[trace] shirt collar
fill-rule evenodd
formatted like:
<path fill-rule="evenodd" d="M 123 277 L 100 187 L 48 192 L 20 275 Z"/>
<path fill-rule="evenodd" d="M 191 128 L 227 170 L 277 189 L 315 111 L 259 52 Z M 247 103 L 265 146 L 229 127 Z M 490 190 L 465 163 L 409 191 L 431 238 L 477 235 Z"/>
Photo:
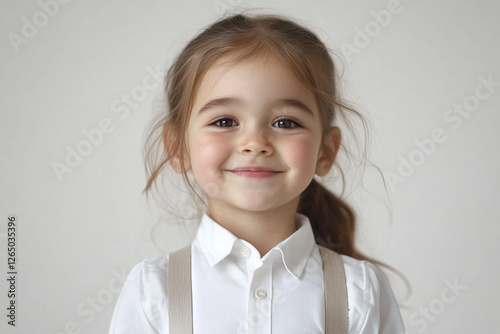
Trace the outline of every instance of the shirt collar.
<path fill-rule="evenodd" d="M 272 253 L 279 252 L 284 266 L 289 273 L 296 278 L 300 278 L 302 274 L 315 244 L 314 235 L 308 218 L 301 214 L 296 214 L 296 222 L 297 230 L 290 236 L 277 245 L 267 254 L 262 259 L 264 262 Z M 196 238 L 211 268 L 229 255 L 235 246 L 235 241 L 239 239 L 226 229 L 213 220 L 206 214 L 202 218 L 197 234 Z"/>
<path fill-rule="evenodd" d="M 310 222 L 308 218 L 301 214 L 296 214 L 296 223 L 297 229 L 293 234 L 273 248 L 273 251 L 280 251 L 284 266 L 290 274 L 296 278 L 300 278 L 303 272 L 315 244 L 314 236 Z"/>
<path fill-rule="evenodd" d="M 238 238 L 229 231 L 217 223 L 206 214 L 204 214 L 199 227 L 196 238 L 210 266 L 212 267 L 230 254 L 233 247 L 234 243 Z"/>

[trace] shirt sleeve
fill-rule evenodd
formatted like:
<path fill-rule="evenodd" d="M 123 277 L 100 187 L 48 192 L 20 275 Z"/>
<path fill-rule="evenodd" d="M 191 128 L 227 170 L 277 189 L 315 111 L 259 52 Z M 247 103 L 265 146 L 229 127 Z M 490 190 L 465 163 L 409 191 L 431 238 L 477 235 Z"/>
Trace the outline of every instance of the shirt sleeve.
<path fill-rule="evenodd" d="M 371 334 L 375 333 L 384 334 L 404 334 L 405 332 L 403 323 L 397 303 L 391 288 L 381 270 L 372 263 L 364 261 L 365 269 L 365 279 L 369 306 L 366 313 L 365 323 L 359 334 Z"/>
<path fill-rule="evenodd" d="M 384 275 L 380 269 L 372 263 L 365 261 L 360 261 L 346 256 L 342 256 L 345 270 L 349 305 L 349 334 L 404 334 L 405 332 L 403 323 L 397 303 L 393 293 Z"/>
<path fill-rule="evenodd" d="M 116 304 L 110 325 L 109 334 L 157 334 L 164 333 L 162 329 L 168 328 L 167 309 L 167 297 L 164 289 L 166 266 L 164 257 L 151 260 L 146 260 L 134 266 L 128 275 Z"/>

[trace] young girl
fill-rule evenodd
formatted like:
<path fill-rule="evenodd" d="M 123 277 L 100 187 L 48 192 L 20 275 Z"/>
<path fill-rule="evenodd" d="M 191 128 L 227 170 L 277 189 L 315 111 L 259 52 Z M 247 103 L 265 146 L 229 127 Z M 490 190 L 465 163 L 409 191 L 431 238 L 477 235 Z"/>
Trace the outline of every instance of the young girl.
<path fill-rule="evenodd" d="M 192 173 L 206 200 L 207 206 L 194 242 L 183 250 L 140 263 L 132 269 L 117 303 L 110 329 L 110 334 L 217 333 L 333 333 L 404 334 L 401 317 L 392 292 L 381 271 L 354 248 L 354 214 L 347 204 L 317 182 L 313 177 L 326 175 L 331 169 L 341 142 L 341 131 L 334 124 L 338 113 L 355 111 L 346 107 L 338 100 L 334 64 L 325 45 L 311 32 L 295 23 L 281 17 L 236 15 L 215 23 L 191 41 L 176 59 L 167 76 L 168 111 L 155 128 L 161 131 L 148 152 L 150 177 L 145 190 L 150 190 L 161 171 L 169 165 L 184 178 L 194 192 L 194 188 L 186 175 Z M 163 155 L 154 154 L 155 142 L 161 144 Z"/>

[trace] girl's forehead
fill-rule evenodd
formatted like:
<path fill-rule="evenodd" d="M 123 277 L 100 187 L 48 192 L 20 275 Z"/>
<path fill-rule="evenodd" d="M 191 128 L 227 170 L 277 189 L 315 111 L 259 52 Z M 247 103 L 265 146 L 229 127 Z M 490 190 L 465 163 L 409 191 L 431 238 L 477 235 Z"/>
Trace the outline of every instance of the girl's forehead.
<path fill-rule="evenodd" d="M 203 77 L 205 77 L 209 74 L 217 74 L 218 76 L 222 76 L 231 71 L 237 71 L 243 67 L 252 66 L 252 65 L 265 66 L 267 67 L 279 64 L 277 57 L 273 56 L 265 55 L 258 55 L 241 59 L 236 56 L 227 55 L 219 58 L 208 68 Z"/>
<path fill-rule="evenodd" d="M 218 59 L 213 63 L 199 79 L 198 91 L 201 87 L 203 90 L 212 89 L 219 84 L 222 79 L 226 85 L 228 81 L 230 84 L 263 80 L 271 81 L 275 83 L 283 82 L 283 85 L 299 87 L 301 91 L 307 90 L 301 79 L 296 76 L 290 69 L 285 62 L 276 56 L 268 54 L 263 54 L 241 59 L 234 56 L 225 56 Z"/>

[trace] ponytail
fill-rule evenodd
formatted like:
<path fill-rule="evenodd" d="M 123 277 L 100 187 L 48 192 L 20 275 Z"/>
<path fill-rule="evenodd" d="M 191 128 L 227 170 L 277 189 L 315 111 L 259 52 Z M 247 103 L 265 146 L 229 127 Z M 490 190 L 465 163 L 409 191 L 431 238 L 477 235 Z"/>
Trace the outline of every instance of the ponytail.
<path fill-rule="evenodd" d="M 366 260 L 381 267 L 384 267 L 397 274 L 407 287 L 407 298 L 411 293 L 411 285 L 404 275 L 393 267 L 385 263 L 365 255 L 358 251 L 355 246 L 355 228 L 356 224 L 354 211 L 346 202 L 342 200 L 322 185 L 313 179 L 301 196 L 298 209 L 298 212 L 308 217 L 310 221 L 316 242 L 317 243 L 342 255 L 346 255 L 359 260 Z"/>
<path fill-rule="evenodd" d="M 315 180 L 313 180 L 302 194 L 299 204 L 298 212 L 308 217 L 311 223 L 312 229 L 317 243 L 330 249 L 340 254 L 349 256 L 357 259 L 374 261 L 363 255 L 355 248 L 355 228 L 356 224 L 354 211 L 349 205 Z"/>

